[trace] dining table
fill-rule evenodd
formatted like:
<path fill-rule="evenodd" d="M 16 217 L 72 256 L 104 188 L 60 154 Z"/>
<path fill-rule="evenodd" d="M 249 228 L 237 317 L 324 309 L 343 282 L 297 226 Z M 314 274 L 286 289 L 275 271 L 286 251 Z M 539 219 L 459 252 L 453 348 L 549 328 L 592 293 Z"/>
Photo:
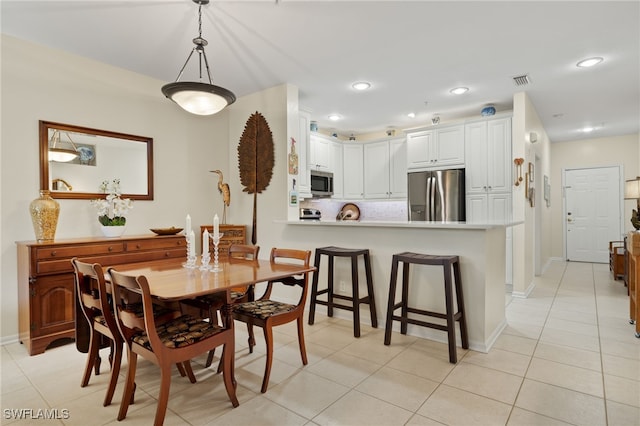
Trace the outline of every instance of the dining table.
<path fill-rule="evenodd" d="M 215 293 L 226 293 L 226 301 L 221 313 L 225 324 L 233 330 L 233 317 L 232 312 L 231 289 L 246 286 L 251 287 L 257 284 L 282 279 L 287 277 L 309 273 L 315 271 L 315 266 L 290 263 L 275 263 L 268 260 L 256 259 L 226 258 L 219 262 L 215 272 L 212 264 L 202 269 L 200 264 L 196 263 L 195 267 L 185 267 L 184 259 L 174 258 L 119 265 L 103 265 L 106 272 L 111 268 L 123 273 L 134 276 L 145 276 L 149 284 L 151 296 L 161 301 L 170 302 L 175 302 Z M 89 337 L 76 334 L 76 345 L 79 349 L 85 345 L 78 340 L 86 338 L 88 342 Z M 106 273 L 107 287 L 110 288 L 110 277 Z M 231 347 L 229 352 L 234 353 L 236 348 Z M 81 320 L 77 316 L 76 321 Z"/>

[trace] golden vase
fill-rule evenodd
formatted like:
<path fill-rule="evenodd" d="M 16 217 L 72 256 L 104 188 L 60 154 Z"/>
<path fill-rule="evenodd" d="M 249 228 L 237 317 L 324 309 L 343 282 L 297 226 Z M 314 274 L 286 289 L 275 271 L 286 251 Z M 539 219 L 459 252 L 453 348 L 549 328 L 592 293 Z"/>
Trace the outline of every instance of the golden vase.
<path fill-rule="evenodd" d="M 59 203 L 50 196 L 50 190 L 40 190 L 40 197 L 34 200 L 30 204 L 30 212 L 37 242 L 51 242 L 54 240 L 59 214 L 60 208 Z"/>

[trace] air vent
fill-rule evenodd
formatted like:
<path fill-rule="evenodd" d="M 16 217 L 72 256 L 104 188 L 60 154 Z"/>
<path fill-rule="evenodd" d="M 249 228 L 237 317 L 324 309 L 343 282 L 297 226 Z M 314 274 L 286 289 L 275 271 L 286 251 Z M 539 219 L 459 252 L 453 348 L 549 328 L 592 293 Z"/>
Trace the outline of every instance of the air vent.
<path fill-rule="evenodd" d="M 521 86 L 528 85 L 531 81 L 529 76 L 525 74 L 526 75 L 522 75 L 513 77 L 513 80 L 516 85 L 517 86 Z"/>

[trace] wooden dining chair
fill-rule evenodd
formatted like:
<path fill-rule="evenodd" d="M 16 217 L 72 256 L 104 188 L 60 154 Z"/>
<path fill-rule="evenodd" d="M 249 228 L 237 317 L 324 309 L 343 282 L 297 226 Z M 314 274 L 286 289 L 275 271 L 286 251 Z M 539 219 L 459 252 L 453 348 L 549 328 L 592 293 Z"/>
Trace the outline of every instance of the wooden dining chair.
<path fill-rule="evenodd" d="M 202 317 L 207 318 L 218 325 L 218 313 L 222 307 L 226 302 L 226 296 L 222 293 L 217 293 L 199 297 L 194 299 L 189 299 L 181 301 L 182 304 L 198 308 Z M 227 254 L 228 258 L 257 260 L 260 248 L 256 245 L 238 244 L 233 244 L 228 247 Z M 230 296 L 233 304 L 236 304 L 254 300 L 254 291 L 253 286 L 240 287 L 232 288 Z M 215 348 L 209 352 L 205 365 L 208 368 L 212 364 L 215 353 Z M 218 372 L 221 372 L 221 362 L 218 366 Z"/>
<path fill-rule="evenodd" d="M 259 299 L 234 305 L 233 315 L 235 319 L 246 323 L 249 329 L 250 349 L 253 338 L 253 325 L 263 328 L 266 345 L 266 365 L 261 390 L 262 394 L 267 391 L 273 356 L 273 327 L 295 321 L 297 322 L 298 342 L 303 365 L 308 365 L 303 328 L 303 322 L 304 308 L 308 291 L 309 273 L 305 273 L 301 276 L 291 276 L 278 281 L 268 281 L 266 291 Z M 308 267 L 312 251 L 288 249 L 272 248 L 269 260 L 273 263 L 288 263 L 292 261 L 300 263 Z M 289 286 L 300 286 L 300 298 L 296 304 L 285 303 L 271 299 L 272 289 L 277 282 Z"/>
<path fill-rule="evenodd" d="M 90 331 L 90 341 L 85 368 L 81 382 L 81 387 L 87 387 L 92 371 L 95 367 L 95 374 L 99 375 L 100 365 L 99 351 L 103 335 L 111 341 L 111 351 L 109 357 L 111 369 L 111 374 L 103 404 L 108 407 L 112 400 L 118 379 L 123 351 L 123 340 L 117 327 L 106 287 L 106 283 L 103 269 L 100 264 L 83 263 L 74 257 L 71 261 L 74 271 L 74 275 L 78 305 L 88 322 Z"/>
<path fill-rule="evenodd" d="M 154 425 L 162 425 L 167 409 L 171 379 L 171 364 L 183 364 L 190 378 L 195 382 L 189 361 L 195 357 L 208 352 L 218 346 L 223 345 L 223 379 L 227 393 L 234 408 L 239 405 L 235 391 L 235 381 L 233 375 L 234 337 L 233 325 L 221 326 L 186 314 L 165 323 L 158 324 L 153 313 L 153 305 L 148 281 L 144 275 L 136 277 L 120 273 L 113 269 L 109 269 L 113 290 L 113 299 L 116 323 L 124 339 L 127 349 L 129 363 L 126 383 L 117 420 L 123 420 L 126 416 L 135 387 L 135 379 L 137 364 L 137 357 L 141 356 L 159 366 L 161 380 Z M 136 312 L 129 309 L 127 301 L 130 295 L 142 297 L 143 316 L 142 320 Z"/>

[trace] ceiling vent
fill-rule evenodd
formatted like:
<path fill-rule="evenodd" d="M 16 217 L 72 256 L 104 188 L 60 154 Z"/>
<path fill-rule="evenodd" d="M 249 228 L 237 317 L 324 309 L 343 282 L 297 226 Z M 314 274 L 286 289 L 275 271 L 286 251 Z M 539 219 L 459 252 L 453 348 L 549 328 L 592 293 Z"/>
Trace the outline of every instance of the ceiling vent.
<path fill-rule="evenodd" d="M 529 76 L 525 74 L 523 75 L 521 75 L 513 77 L 513 80 L 516 86 L 521 86 L 528 85 L 531 81 Z"/>

